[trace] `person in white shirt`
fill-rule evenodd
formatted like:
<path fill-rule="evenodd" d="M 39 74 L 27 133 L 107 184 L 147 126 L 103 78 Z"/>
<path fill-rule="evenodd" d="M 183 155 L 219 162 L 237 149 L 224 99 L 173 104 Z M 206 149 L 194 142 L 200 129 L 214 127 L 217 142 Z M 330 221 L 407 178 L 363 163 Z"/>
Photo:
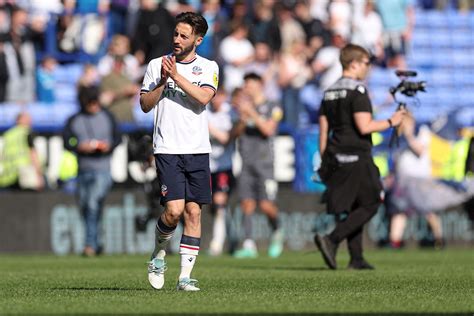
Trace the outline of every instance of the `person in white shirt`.
<path fill-rule="evenodd" d="M 252 44 L 248 39 L 248 26 L 242 23 L 236 23 L 232 25 L 232 33 L 223 39 L 219 47 L 219 54 L 224 63 L 223 69 L 224 77 L 224 88 L 227 93 L 231 93 L 236 88 L 242 86 L 246 67 L 254 58 L 254 48 Z"/>
<path fill-rule="evenodd" d="M 191 278 L 191 273 L 199 251 L 201 232 L 201 205 L 211 203 L 209 156 L 211 149 L 206 111 L 206 106 L 215 95 L 218 85 L 219 70 L 217 64 L 196 54 L 196 47 L 200 45 L 208 29 L 207 21 L 199 14 L 191 12 L 184 12 L 176 16 L 176 25 L 174 33 L 173 50 L 171 54 L 151 60 L 147 67 L 141 91 L 140 106 L 145 113 L 154 110 L 154 126 L 153 145 L 158 176 L 161 186 L 161 203 L 166 207 L 158 220 L 155 233 L 155 246 L 148 269 L 148 279 L 153 288 L 160 289 L 164 286 L 164 274 L 166 270 L 165 255 L 165 248 L 181 218 L 184 217 L 184 231 L 180 242 L 181 272 L 178 279 L 177 290 L 188 291 L 198 291 L 197 281 Z"/>

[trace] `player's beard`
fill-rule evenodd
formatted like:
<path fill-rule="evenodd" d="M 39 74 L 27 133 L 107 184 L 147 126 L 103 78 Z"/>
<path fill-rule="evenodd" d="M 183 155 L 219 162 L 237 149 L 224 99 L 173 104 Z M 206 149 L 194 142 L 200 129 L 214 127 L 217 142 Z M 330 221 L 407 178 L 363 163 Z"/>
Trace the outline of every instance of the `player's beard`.
<path fill-rule="evenodd" d="M 194 50 L 194 42 L 193 44 L 186 47 L 184 47 L 178 52 L 174 51 L 174 53 L 177 59 L 180 60 L 185 58 L 188 54 Z"/>

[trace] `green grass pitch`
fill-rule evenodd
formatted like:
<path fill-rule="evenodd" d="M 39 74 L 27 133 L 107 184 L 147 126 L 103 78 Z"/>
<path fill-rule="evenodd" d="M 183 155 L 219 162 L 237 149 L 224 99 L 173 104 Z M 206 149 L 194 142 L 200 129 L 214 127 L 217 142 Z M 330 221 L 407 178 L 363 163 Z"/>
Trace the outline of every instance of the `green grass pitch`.
<path fill-rule="evenodd" d="M 204 255 L 199 256 L 193 275 L 199 282 L 202 291 L 194 293 L 175 291 L 176 278 L 179 272 L 179 255 L 167 256 L 169 269 L 166 273 L 165 288 L 160 291 L 153 290 L 148 284 L 146 270 L 147 256 L 104 256 L 96 258 L 85 258 L 77 256 L 60 257 L 41 255 L 0 255 L 0 314 L 162 314 L 308 314 L 391 314 L 422 313 L 426 314 L 443 313 L 472 315 L 474 311 L 474 250 L 465 248 L 439 251 L 414 250 L 371 250 L 366 253 L 367 260 L 376 266 L 375 271 L 352 271 L 344 269 L 348 261 L 347 252 L 341 250 L 338 258 L 339 270 L 333 271 L 326 268 L 319 253 L 315 251 L 309 252 L 286 253 L 279 259 L 270 259 L 262 254 L 258 259 L 235 259 L 228 256 L 214 258 Z"/>

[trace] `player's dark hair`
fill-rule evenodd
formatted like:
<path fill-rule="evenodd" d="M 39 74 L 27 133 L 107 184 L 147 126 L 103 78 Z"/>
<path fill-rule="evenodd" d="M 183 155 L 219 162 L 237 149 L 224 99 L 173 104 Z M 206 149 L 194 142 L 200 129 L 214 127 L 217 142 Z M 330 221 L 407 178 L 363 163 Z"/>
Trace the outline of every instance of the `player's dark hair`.
<path fill-rule="evenodd" d="M 352 44 L 348 44 L 341 50 L 340 55 L 340 61 L 343 68 L 344 69 L 348 69 L 349 65 L 354 61 L 362 61 L 363 58 L 366 57 L 370 59 L 370 53 L 364 48 L 358 45 Z"/>
<path fill-rule="evenodd" d="M 189 25 L 192 27 L 194 34 L 204 37 L 207 32 L 208 28 L 208 26 L 207 22 L 203 16 L 197 13 L 193 12 L 185 12 L 178 14 L 176 17 L 176 24 L 180 23 L 184 23 Z"/>
<path fill-rule="evenodd" d="M 250 80 L 256 80 L 262 82 L 263 82 L 263 80 L 261 76 L 256 73 L 252 72 L 245 74 L 243 79 L 245 80 L 243 81 Z"/>

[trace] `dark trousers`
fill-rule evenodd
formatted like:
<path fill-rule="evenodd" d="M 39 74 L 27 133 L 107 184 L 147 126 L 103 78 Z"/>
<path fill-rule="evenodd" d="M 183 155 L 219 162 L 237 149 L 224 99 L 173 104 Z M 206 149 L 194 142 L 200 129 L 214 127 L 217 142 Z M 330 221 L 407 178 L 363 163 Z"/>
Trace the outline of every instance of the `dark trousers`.
<path fill-rule="evenodd" d="M 338 244 L 345 239 L 347 239 L 349 254 L 350 252 L 351 261 L 363 260 L 362 251 L 362 243 L 363 227 L 376 213 L 381 203 L 380 201 L 372 204 L 364 206 L 360 206 L 351 211 L 344 220 L 337 220 L 336 226 L 333 232 L 329 236 L 330 240 L 335 243 Z"/>

